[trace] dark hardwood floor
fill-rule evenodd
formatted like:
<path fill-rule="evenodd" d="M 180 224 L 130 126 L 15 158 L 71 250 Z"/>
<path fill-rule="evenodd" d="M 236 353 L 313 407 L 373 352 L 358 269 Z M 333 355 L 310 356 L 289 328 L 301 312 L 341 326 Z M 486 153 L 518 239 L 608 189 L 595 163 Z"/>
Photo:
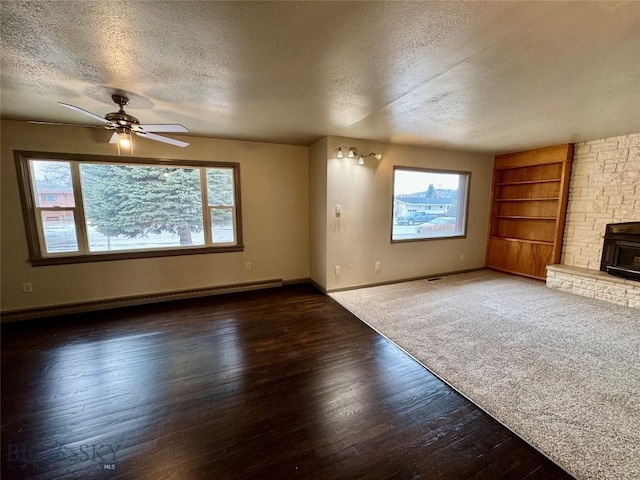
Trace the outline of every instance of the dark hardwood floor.
<path fill-rule="evenodd" d="M 81 479 L 90 478 L 155 479 L 277 479 L 300 478 L 335 479 L 411 479 L 553 479 L 571 477 L 333 301 L 307 284 L 281 288 L 12 324 L 2 326 L 2 479 Z"/>

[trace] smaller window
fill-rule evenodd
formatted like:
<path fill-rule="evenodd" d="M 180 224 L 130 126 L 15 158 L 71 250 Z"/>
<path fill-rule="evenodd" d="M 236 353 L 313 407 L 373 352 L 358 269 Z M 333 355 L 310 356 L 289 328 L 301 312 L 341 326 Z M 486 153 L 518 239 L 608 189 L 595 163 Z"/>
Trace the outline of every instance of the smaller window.
<path fill-rule="evenodd" d="M 470 178 L 470 172 L 447 171 L 399 167 L 394 167 L 392 231 L 391 238 L 393 242 L 462 237 L 466 236 L 466 219 Z"/>

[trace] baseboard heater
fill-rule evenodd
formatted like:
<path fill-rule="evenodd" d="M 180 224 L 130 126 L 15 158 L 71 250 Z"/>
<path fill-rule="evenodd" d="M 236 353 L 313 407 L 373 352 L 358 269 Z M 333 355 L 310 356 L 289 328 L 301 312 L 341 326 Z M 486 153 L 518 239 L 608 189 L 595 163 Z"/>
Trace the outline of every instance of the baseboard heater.
<path fill-rule="evenodd" d="M 216 286 L 211 287 L 168 292 L 113 298 L 88 302 L 41 307 L 2 312 L 0 316 L 2 323 L 31 319 L 42 318 L 123 307 L 163 302 L 168 301 L 210 296 L 255 290 L 282 287 L 284 283 L 282 279 L 272 279 L 268 280 Z"/>

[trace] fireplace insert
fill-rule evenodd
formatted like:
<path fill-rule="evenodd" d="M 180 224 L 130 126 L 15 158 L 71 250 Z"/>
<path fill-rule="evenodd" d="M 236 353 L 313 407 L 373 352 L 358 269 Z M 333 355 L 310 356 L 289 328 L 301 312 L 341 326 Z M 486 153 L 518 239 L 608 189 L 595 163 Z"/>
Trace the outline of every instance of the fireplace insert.
<path fill-rule="evenodd" d="M 634 280 L 640 281 L 640 222 L 629 222 L 625 223 L 608 224 L 606 228 L 600 270 L 613 275 Z"/>

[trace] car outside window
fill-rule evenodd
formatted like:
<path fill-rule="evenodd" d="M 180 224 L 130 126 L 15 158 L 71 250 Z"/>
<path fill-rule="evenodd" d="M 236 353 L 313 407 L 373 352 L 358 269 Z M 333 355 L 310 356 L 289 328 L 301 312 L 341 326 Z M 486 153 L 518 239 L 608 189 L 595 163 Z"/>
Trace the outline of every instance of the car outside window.
<path fill-rule="evenodd" d="M 392 242 L 410 241 L 443 238 L 465 237 L 466 233 L 466 220 L 470 172 L 449 171 L 403 167 L 396 166 L 394 170 L 391 238 Z"/>

